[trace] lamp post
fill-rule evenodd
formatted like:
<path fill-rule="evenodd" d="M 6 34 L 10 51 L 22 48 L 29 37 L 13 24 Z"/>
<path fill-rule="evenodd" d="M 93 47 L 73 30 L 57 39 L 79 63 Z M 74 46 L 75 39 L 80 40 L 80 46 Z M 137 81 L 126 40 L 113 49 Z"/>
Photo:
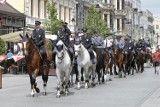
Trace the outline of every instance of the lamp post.
<path fill-rule="evenodd" d="M 72 19 L 71 22 L 72 20 L 73 29 L 74 33 L 76 30 L 75 23 L 75 19 L 73 17 Z"/>
<path fill-rule="evenodd" d="M 78 31 L 81 32 L 82 32 L 83 24 L 83 0 L 79 0 L 78 9 Z"/>
<path fill-rule="evenodd" d="M 114 36 L 114 23 L 115 13 L 115 9 L 112 9 L 111 12 L 112 25 L 112 39 Z"/>
<path fill-rule="evenodd" d="M 159 34 L 157 32 L 157 46 L 158 44 Z"/>

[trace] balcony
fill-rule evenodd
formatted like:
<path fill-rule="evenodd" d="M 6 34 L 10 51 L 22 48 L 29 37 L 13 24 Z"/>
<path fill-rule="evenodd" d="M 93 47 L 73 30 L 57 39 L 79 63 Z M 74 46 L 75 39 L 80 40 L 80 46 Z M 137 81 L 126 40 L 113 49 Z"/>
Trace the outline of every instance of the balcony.
<path fill-rule="evenodd" d="M 29 25 L 34 25 L 35 24 L 35 20 L 36 22 L 37 20 L 41 22 L 42 23 L 43 23 L 45 19 L 36 18 L 31 16 L 26 16 L 26 23 L 27 27 Z"/>
<path fill-rule="evenodd" d="M 124 10 L 116 10 L 115 13 L 116 16 L 122 16 L 123 18 L 124 14 Z"/>
<path fill-rule="evenodd" d="M 114 9 L 114 5 L 110 3 L 104 3 L 103 5 L 103 9 L 106 10 L 110 10 Z"/>

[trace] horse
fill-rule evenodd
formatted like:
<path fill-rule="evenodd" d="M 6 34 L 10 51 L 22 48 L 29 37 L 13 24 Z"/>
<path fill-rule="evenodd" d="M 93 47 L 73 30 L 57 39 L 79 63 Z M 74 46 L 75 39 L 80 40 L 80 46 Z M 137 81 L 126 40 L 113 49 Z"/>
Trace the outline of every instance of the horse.
<path fill-rule="evenodd" d="M 42 74 L 43 84 L 44 89 L 44 93 L 42 94 L 46 95 L 47 94 L 46 91 L 48 79 L 48 75 L 50 67 L 50 64 L 52 60 L 52 55 L 49 55 L 50 57 L 47 56 L 46 65 L 46 67 L 43 67 L 42 64 L 42 59 L 40 53 L 38 49 L 35 45 L 31 36 L 30 38 L 27 33 L 26 36 L 26 37 L 21 36 L 22 40 L 22 49 L 20 49 L 24 52 L 23 53 L 25 56 L 26 70 L 29 75 L 31 84 L 31 96 L 34 97 L 34 92 L 35 90 L 38 94 L 40 91 L 41 90 L 37 87 L 36 78 L 39 74 Z"/>
<path fill-rule="evenodd" d="M 145 61 L 143 54 L 142 55 L 142 50 L 138 48 L 136 49 L 137 57 L 136 63 L 137 65 L 137 74 L 140 70 L 141 74 L 144 70 L 144 59 Z"/>
<path fill-rule="evenodd" d="M 104 57 L 102 53 L 104 50 L 96 47 L 94 44 L 93 47 L 92 47 L 95 52 L 96 52 L 97 56 L 97 61 L 96 70 L 98 77 L 98 82 L 99 86 L 101 82 L 106 82 L 105 81 L 104 76 L 106 74 L 105 71 L 105 62 L 104 64 L 105 59 L 103 59 Z M 101 80 L 102 80 L 103 81 L 101 81 Z"/>
<path fill-rule="evenodd" d="M 114 67 L 115 71 L 116 69 L 116 65 L 119 69 L 118 75 L 121 79 L 122 76 L 125 77 L 126 77 L 126 73 L 124 69 L 124 64 L 125 66 L 124 60 L 125 62 L 124 57 L 124 56 L 121 50 L 116 46 L 113 48 L 113 55 Z M 123 76 L 123 75 L 124 75 L 125 76 Z"/>
<path fill-rule="evenodd" d="M 129 76 L 129 74 L 130 74 L 134 75 L 135 63 L 135 59 L 133 51 L 128 48 L 125 48 L 125 53 L 124 51 L 125 55 L 125 69 Z M 131 72 L 132 69 L 132 74 Z"/>
<path fill-rule="evenodd" d="M 56 67 L 56 71 L 58 82 L 57 89 L 57 93 L 56 97 L 60 97 L 61 95 L 62 93 L 63 95 L 63 90 L 66 90 L 64 91 L 67 96 L 68 94 L 68 84 L 71 71 L 72 70 L 71 59 L 68 52 L 67 48 L 62 41 L 63 40 L 59 40 L 56 45 L 56 55 L 55 59 Z"/>
<path fill-rule="evenodd" d="M 85 76 L 85 88 L 89 88 L 89 78 L 91 75 L 92 79 L 92 83 L 90 84 L 95 85 L 95 79 L 96 73 L 95 75 L 96 65 L 98 63 L 92 64 L 92 63 L 90 59 L 90 56 L 88 50 L 84 47 L 82 43 L 80 42 L 81 43 L 74 44 L 74 54 L 77 59 L 78 70 L 78 74 L 77 78 L 78 76 L 77 80 L 78 78 L 77 85 L 77 89 L 80 89 L 81 87 L 80 81 L 81 77 L 81 71 L 83 67 L 83 72 Z M 97 57 L 97 56 L 95 52 L 93 50 L 95 57 L 96 59 Z"/>

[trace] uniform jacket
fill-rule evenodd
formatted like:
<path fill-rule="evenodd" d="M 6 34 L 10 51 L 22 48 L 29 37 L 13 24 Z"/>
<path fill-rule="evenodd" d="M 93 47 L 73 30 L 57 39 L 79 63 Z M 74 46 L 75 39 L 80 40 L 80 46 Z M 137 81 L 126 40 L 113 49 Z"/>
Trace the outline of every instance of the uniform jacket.
<path fill-rule="evenodd" d="M 32 35 L 33 33 L 33 38 L 34 42 L 36 45 L 36 46 L 40 47 L 44 45 L 45 41 L 45 31 L 41 29 L 37 30 L 35 30 L 37 29 L 33 30 Z"/>
<path fill-rule="evenodd" d="M 105 46 L 103 38 L 100 36 L 96 36 L 98 37 L 94 37 L 93 39 L 93 43 L 96 47 L 97 45 L 97 48 L 104 48 L 105 47 L 104 44 Z"/>
<path fill-rule="evenodd" d="M 91 47 L 92 43 L 91 36 L 87 35 L 82 35 L 81 39 L 82 43 L 86 49 L 89 49 Z"/>
<path fill-rule="evenodd" d="M 62 29 L 58 32 L 60 33 L 59 38 L 60 39 L 64 42 L 67 47 L 71 46 L 70 45 L 70 39 L 71 31 L 67 28 L 64 29 L 66 30 L 62 30 Z"/>

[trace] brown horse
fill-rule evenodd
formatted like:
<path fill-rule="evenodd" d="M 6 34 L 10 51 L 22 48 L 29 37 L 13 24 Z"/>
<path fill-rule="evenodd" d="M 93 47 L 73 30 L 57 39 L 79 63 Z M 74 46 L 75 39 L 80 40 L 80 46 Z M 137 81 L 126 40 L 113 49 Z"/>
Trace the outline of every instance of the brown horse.
<path fill-rule="evenodd" d="M 46 65 L 48 66 L 44 67 L 42 65 L 42 59 L 38 49 L 35 45 L 32 39 L 27 36 L 26 36 L 27 37 L 26 39 L 22 38 L 22 40 L 26 40 L 28 41 L 23 41 L 23 43 L 22 44 L 25 57 L 26 65 L 26 70 L 29 75 L 31 84 L 31 94 L 34 98 L 34 91 L 35 89 L 38 94 L 40 91 L 41 90 L 37 87 L 36 78 L 39 74 L 42 74 L 42 78 L 44 83 L 43 85 L 44 89 L 44 95 L 48 94 L 46 92 L 47 83 L 48 79 L 48 75 L 50 67 L 50 64 L 52 60 L 52 56 L 50 52 L 47 52 L 48 55 L 47 56 Z M 48 56 L 49 54 L 49 58 Z"/>
<path fill-rule="evenodd" d="M 122 52 L 123 51 L 119 51 L 121 50 L 117 47 L 114 47 L 113 52 L 114 53 L 113 57 L 114 65 L 114 69 L 116 69 L 116 65 L 119 69 L 119 70 L 118 74 L 121 79 L 123 72 L 124 74 L 124 78 L 126 75 L 124 68 L 125 63 L 124 56 Z"/>
<path fill-rule="evenodd" d="M 141 74 L 144 70 L 144 63 L 145 61 L 144 56 L 141 51 L 141 49 L 136 49 L 137 57 L 137 62 L 136 60 L 137 68 L 137 74 L 140 70 Z"/>
<path fill-rule="evenodd" d="M 105 49 L 104 50 L 106 54 L 105 55 L 105 69 L 106 73 L 105 71 L 106 74 L 110 74 L 109 81 L 113 80 L 111 79 L 112 71 L 112 67 L 113 65 L 110 53 Z M 110 71 L 107 70 L 110 69 Z"/>
<path fill-rule="evenodd" d="M 146 49 L 145 60 L 146 63 L 148 63 L 148 67 L 151 67 L 153 65 L 151 63 L 153 62 L 152 57 L 152 51 L 151 51 L 148 49 Z"/>

